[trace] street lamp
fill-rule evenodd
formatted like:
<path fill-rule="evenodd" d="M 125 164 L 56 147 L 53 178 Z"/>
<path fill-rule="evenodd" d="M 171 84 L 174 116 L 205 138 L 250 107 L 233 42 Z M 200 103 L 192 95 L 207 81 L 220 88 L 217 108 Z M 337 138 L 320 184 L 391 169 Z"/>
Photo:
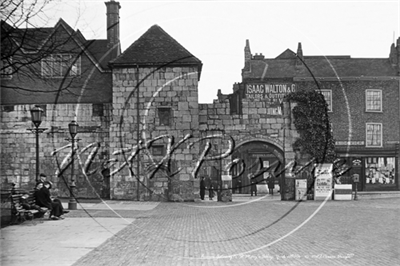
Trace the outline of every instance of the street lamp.
<path fill-rule="evenodd" d="M 36 182 L 40 181 L 39 180 L 39 174 L 40 170 L 39 163 L 39 133 L 43 132 L 45 129 L 39 127 L 42 121 L 43 109 L 37 106 L 36 106 L 30 110 L 31 114 L 31 120 L 35 127 L 35 129 L 27 129 L 33 132 L 35 132 L 36 136 Z"/>
<path fill-rule="evenodd" d="M 72 122 L 68 124 L 69 132 L 71 136 L 70 140 L 72 145 L 71 162 L 71 175 L 70 194 L 70 200 L 68 204 L 68 209 L 71 210 L 76 210 L 77 208 L 77 203 L 73 194 L 73 192 L 76 186 L 75 182 L 74 173 L 74 157 L 75 153 L 74 149 L 75 137 L 77 135 L 77 131 L 79 126 L 76 121 L 72 121 Z"/>

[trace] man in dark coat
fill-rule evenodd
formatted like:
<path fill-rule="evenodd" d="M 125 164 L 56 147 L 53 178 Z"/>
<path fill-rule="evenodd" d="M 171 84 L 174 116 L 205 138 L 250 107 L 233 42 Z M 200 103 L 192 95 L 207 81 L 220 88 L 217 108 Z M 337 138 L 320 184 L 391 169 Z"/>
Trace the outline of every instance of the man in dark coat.
<path fill-rule="evenodd" d="M 206 187 L 204 178 L 202 175 L 200 182 L 200 194 L 201 200 L 204 200 L 205 192 Z"/>
<path fill-rule="evenodd" d="M 269 194 L 273 195 L 273 190 L 275 186 L 275 179 L 273 175 L 271 173 L 268 179 L 268 184 Z"/>
<path fill-rule="evenodd" d="M 37 188 L 35 192 L 34 191 L 35 201 L 38 206 L 47 208 L 50 210 L 50 214 L 49 219 L 57 220 L 62 219 L 64 219 L 63 214 L 67 212 L 66 210 L 65 212 L 61 203 L 58 199 L 56 200 L 52 200 L 50 196 L 50 192 L 49 190 L 51 187 L 51 183 L 46 181 L 43 185 L 43 183 L 39 182 L 36 187 Z"/>
<path fill-rule="evenodd" d="M 254 192 L 255 196 L 257 196 L 257 190 L 256 181 L 255 179 L 251 179 L 251 195 L 252 197 Z"/>
<path fill-rule="evenodd" d="M 209 199 L 212 200 L 214 195 L 213 188 L 213 186 L 211 178 L 208 175 L 205 179 L 205 185 L 207 190 L 208 188 L 209 194 Z"/>
<path fill-rule="evenodd" d="M 241 177 L 238 177 L 236 183 L 236 193 L 237 193 L 241 194 L 242 192 L 242 184 Z"/>

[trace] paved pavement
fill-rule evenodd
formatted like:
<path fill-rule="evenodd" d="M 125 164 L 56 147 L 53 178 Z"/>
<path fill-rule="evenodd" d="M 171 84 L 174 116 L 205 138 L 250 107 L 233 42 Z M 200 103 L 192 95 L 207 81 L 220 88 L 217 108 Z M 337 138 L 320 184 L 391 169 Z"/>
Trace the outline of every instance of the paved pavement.
<path fill-rule="evenodd" d="M 36 219 L 17 225 L 9 226 L 1 229 L 1 261 L 0 265 L 6 266 L 11 265 L 19 266 L 30 265 L 58 265 L 63 266 L 71 265 L 83 256 L 116 234 L 135 220 L 131 215 L 127 215 L 121 216 L 118 212 L 122 211 L 137 212 L 147 211 L 155 208 L 159 203 L 111 201 L 107 201 L 99 203 L 83 203 L 79 205 L 77 210 L 65 215 L 65 219 L 57 221 L 45 219 Z M 63 202 L 64 207 L 67 208 L 67 203 Z M 103 213 L 107 215 L 97 215 Z"/>
<path fill-rule="evenodd" d="M 357 201 L 338 201 L 318 202 L 314 201 L 296 202 L 280 201 L 278 196 L 235 197 L 231 204 L 206 200 L 201 202 L 187 203 L 117 202 L 110 201 L 101 204 L 89 203 L 83 204 L 79 209 L 68 214 L 65 220 L 55 221 L 35 219 L 33 223 L 28 221 L 20 225 L 11 226 L 1 229 L 2 251 L 1 257 L 2 265 L 192 265 L 388 265 L 400 265 L 400 198 L 361 199 Z"/>

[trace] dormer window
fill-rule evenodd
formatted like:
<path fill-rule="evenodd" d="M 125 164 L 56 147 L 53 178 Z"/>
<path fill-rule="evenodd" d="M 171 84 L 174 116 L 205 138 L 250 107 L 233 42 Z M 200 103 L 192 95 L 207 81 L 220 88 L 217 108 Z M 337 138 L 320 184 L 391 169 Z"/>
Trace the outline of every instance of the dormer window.
<path fill-rule="evenodd" d="M 41 60 L 41 72 L 43 77 L 61 78 L 66 77 L 75 77 L 81 75 L 81 62 L 80 57 L 76 58 L 73 54 L 53 54 Z"/>

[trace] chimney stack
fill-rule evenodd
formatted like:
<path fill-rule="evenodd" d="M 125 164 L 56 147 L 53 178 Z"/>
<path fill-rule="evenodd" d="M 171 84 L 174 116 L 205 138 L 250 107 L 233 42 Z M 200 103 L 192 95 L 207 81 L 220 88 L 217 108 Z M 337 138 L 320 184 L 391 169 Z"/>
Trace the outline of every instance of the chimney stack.
<path fill-rule="evenodd" d="M 107 46 L 109 53 L 109 59 L 111 60 L 117 57 L 121 53 L 120 42 L 120 35 L 119 14 L 119 10 L 121 6 L 120 6 L 119 2 L 115 2 L 114 0 L 110 0 L 109 2 L 105 2 L 105 3 L 107 10 Z"/>
<path fill-rule="evenodd" d="M 299 41 L 297 51 L 296 66 L 301 66 L 302 64 L 302 60 L 304 60 L 303 56 L 303 52 L 301 43 Z"/>
<path fill-rule="evenodd" d="M 249 43 L 249 42 L 248 38 L 246 41 L 246 45 L 244 49 L 245 60 L 245 64 L 249 61 L 251 60 L 252 56 Z"/>

